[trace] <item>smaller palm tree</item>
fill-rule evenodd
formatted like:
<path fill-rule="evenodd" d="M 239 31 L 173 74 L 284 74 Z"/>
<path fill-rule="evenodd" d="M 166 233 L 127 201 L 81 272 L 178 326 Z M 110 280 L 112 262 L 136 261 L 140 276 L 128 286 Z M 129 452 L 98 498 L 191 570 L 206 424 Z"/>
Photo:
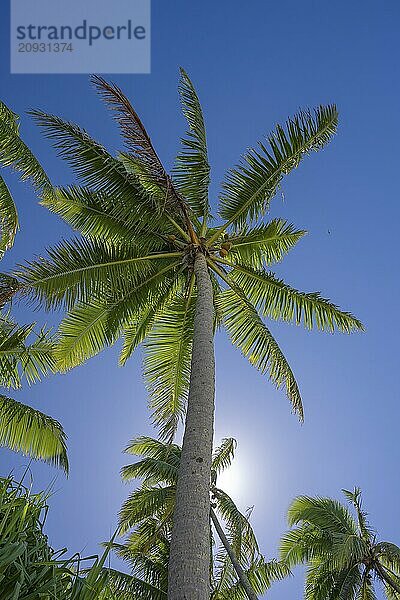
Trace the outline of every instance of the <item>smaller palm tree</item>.
<path fill-rule="evenodd" d="M 305 600 L 372 600 L 376 599 L 375 582 L 380 582 L 388 599 L 398 599 L 400 595 L 400 548 L 391 542 L 379 541 L 376 534 L 367 521 L 367 513 L 363 512 L 360 488 L 355 487 L 353 491 L 343 490 L 345 496 L 352 507 L 353 513 L 343 504 L 330 498 L 299 496 L 292 503 L 288 512 L 289 525 L 293 527 L 282 539 L 280 548 L 281 558 L 290 568 L 301 563 L 307 565 L 305 592 Z"/>
<path fill-rule="evenodd" d="M 131 565 L 132 575 L 126 575 L 115 572 L 112 578 L 116 589 L 147 600 L 163 600 L 167 598 L 169 550 L 177 479 L 181 453 L 181 447 L 147 437 L 140 437 L 129 444 L 126 451 L 142 459 L 122 469 L 122 476 L 125 481 L 142 478 L 142 483 L 127 499 L 120 512 L 120 533 L 129 533 L 124 544 L 115 545 L 116 552 Z M 289 569 L 275 561 L 267 562 L 260 552 L 254 532 L 249 521 L 251 510 L 242 515 L 231 497 L 216 486 L 218 474 L 230 465 L 233 458 L 236 442 L 231 438 L 226 438 L 214 453 L 211 488 L 212 506 L 210 520 L 221 543 L 210 548 L 212 569 L 211 578 L 211 600 L 253 600 L 266 591 L 274 580 L 281 579 L 289 574 Z M 222 519 L 226 525 L 224 529 L 221 524 Z"/>

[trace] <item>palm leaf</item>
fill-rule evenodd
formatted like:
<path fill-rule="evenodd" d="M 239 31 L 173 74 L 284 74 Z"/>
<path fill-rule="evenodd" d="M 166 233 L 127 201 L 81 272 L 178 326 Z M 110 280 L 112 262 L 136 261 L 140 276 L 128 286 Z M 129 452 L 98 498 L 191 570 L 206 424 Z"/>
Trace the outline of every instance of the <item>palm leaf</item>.
<path fill-rule="evenodd" d="M 174 286 L 176 277 L 175 273 L 169 274 L 180 265 L 180 261 L 168 265 L 160 270 L 153 270 L 147 275 L 145 274 L 137 279 L 120 280 L 119 290 L 111 290 L 101 295 L 94 296 L 87 302 L 78 302 L 62 321 L 59 328 L 60 336 L 56 355 L 59 366 L 62 370 L 68 370 L 97 354 L 106 347 L 113 345 L 123 331 L 123 327 L 128 327 L 130 323 L 135 323 L 138 315 L 151 299 L 165 295 L 167 289 Z"/>
<path fill-rule="evenodd" d="M 131 356 L 135 350 L 149 334 L 154 324 L 156 318 L 159 313 L 162 313 L 166 305 L 170 302 L 174 292 L 174 288 L 165 291 L 165 293 L 155 296 L 144 306 L 142 310 L 138 312 L 137 316 L 123 331 L 124 340 L 120 355 L 120 365 L 124 365 Z"/>
<path fill-rule="evenodd" d="M 139 597 L 142 600 L 167 600 L 167 591 L 161 588 L 157 585 L 141 578 L 112 570 L 109 570 L 109 575 L 111 583 L 111 589 L 115 591 L 117 599 L 126 600 L 134 600 Z M 155 579 L 154 574 L 153 575 L 153 579 Z"/>
<path fill-rule="evenodd" d="M 303 230 L 296 230 L 293 225 L 282 219 L 275 219 L 265 224 L 260 225 L 252 228 L 247 227 L 242 229 L 238 234 L 229 238 L 229 242 L 233 244 L 230 254 L 233 264 L 238 263 L 257 269 L 280 261 L 297 243 L 307 232 Z"/>
<path fill-rule="evenodd" d="M 206 133 L 204 121 L 200 103 L 194 87 L 186 72 L 181 67 L 180 72 L 181 76 L 179 87 L 179 91 L 183 113 L 188 123 L 189 129 L 182 141 L 183 150 L 177 155 L 174 177 L 178 187 L 197 217 L 209 216 L 210 208 L 208 198 L 208 189 L 210 181 L 210 167 L 208 161 Z"/>
<path fill-rule="evenodd" d="M 6 167 L 10 167 L 16 171 L 21 173 L 21 180 L 30 179 L 36 188 L 40 190 L 50 185 L 48 177 L 39 162 L 19 136 L 15 125 L 10 121 L 0 119 L 0 164 Z"/>
<path fill-rule="evenodd" d="M 324 554 L 330 549 L 331 543 L 331 537 L 315 527 L 307 523 L 303 523 L 285 533 L 281 538 L 279 550 L 280 559 L 290 568 L 294 566 L 307 563 Z"/>
<path fill-rule="evenodd" d="M 127 531 L 149 517 L 158 517 L 163 515 L 167 510 L 171 515 L 175 499 L 175 486 L 156 487 L 154 486 L 150 487 L 142 486 L 134 491 L 122 505 L 119 515 L 119 524 L 122 533 Z"/>
<path fill-rule="evenodd" d="M 52 465 L 63 468 L 68 473 L 68 462 L 66 448 L 66 436 L 60 424 L 55 420 L 39 411 L 7 397 L 2 395 L 0 399 L 0 445 L 8 447 L 12 450 L 21 452 L 35 459 L 43 460 Z"/>
<path fill-rule="evenodd" d="M 230 466 L 234 457 L 235 450 L 237 446 L 237 441 L 233 438 L 226 438 L 222 440 L 220 445 L 214 452 L 212 463 L 212 469 L 218 474 L 225 469 Z"/>
<path fill-rule="evenodd" d="M 0 176 L 0 253 L 0 257 L 5 251 L 13 246 L 15 236 L 19 227 L 19 223 L 17 211 L 15 204 L 8 188 L 4 180 Z"/>
<path fill-rule="evenodd" d="M 17 136 L 19 133 L 19 116 L 15 113 L 7 106 L 0 100 L 0 121 L 3 121 Z"/>
<path fill-rule="evenodd" d="M 165 175 L 164 170 L 145 128 L 138 115 L 128 99 L 117 85 L 109 83 L 99 76 L 92 76 L 92 82 L 108 106 L 113 112 L 117 121 L 120 126 L 123 138 L 131 154 L 136 157 L 147 166 L 149 171 L 154 175 L 154 179 L 162 179 Z"/>
<path fill-rule="evenodd" d="M 185 412 L 189 384 L 194 321 L 195 301 L 194 295 L 190 288 L 188 294 L 182 294 L 173 299 L 160 313 L 146 339 L 144 345 L 144 375 L 150 396 L 150 406 L 153 412 L 154 423 L 160 428 L 161 437 L 171 439 L 175 433 L 177 427 Z"/>
<path fill-rule="evenodd" d="M 131 441 L 124 452 L 138 456 L 143 454 L 143 458 L 135 463 L 126 466 L 121 469 L 122 480 L 128 480 L 136 478 L 142 478 L 145 485 L 156 485 L 161 483 L 170 485 L 176 484 L 181 454 L 181 449 L 176 445 L 167 443 L 147 437 L 141 437 Z"/>
<path fill-rule="evenodd" d="M 336 330 L 346 333 L 356 330 L 363 330 L 364 328 L 361 322 L 349 312 L 344 312 L 328 300 L 320 296 L 319 292 L 307 293 L 301 292 L 297 290 L 263 269 L 253 269 L 236 264 L 230 276 L 243 291 L 251 303 L 260 310 L 263 315 L 278 320 L 293 322 L 297 325 L 302 324 L 307 328 L 312 329 L 315 325 L 318 329 L 332 332 Z"/>
<path fill-rule="evenodd" d="M 294 412 L 298 414 L 299 418 L 303 420 L 303 410 L 301 397 L 295 378 L 289 365 L 277 343 L 269 330 L 259 316 L 255 308 L 234 290 L 226 290 L 219 295 L 217 302 L 224 315 L 224 325 L 233 343 L 249 361 L 253 365 L 263 374 L 267 372 L 271 380 L 278 388 L 284 385 L 288 398 L 292 405 Z"/>
<path fill-rule="evenodd" d="M 289 525 L 293 525 L 303 522 L 309 523 L 327 532 L 357 535 L 357 528 L 352 516 L 345 506 L 333 499 L 320 497 L 298 496 L 291 504 L 288 511 L 288 519 Z"/>
<path fill-rule="evenodd" d="M 141 196 L 135 198 L 133 190 L 128 196 L 119 196 L 76 186 L 71 186 L 67 188 L 56 188 L 48 191 L 44 194 L 42 204 L 65 220 L 72 228 L 78 231 L 84 236 L 114 243 L 139 243 L 142 250 L 146 248 L 146 252 L 159 247 L 163 242 L 162 238 L 151 232 L 156 228 L 172 234 L 174 230 L 153 213 L 151 219 L 144 210 Z"/>
<path fill-rule="evenodd" d="M 336 105 L 319 106 L 313 113 L 309 110 L 300 112 L 286 122 L 286 129 L 278 125 L 273 133 L 267 139 L 269 147 L 260 142 L 258 150 L 250 150 L 243 158 L 239 166 L 229 171 L 223 186 L 223 192 L 220 203 L 220 214 L 226 222 L 222 229 L 226 229 L 231 224 L 236 227 L 243 226 L 247 220 L 253 221 L 259 218 L 267 209 L 271 200 L 275 194 L 283 176 L 296 168 L 305 154 L 321 149 L 327 144 L 336 130 L 338 117 Z"/>
<path fill-rule="evenodd" d="M 123 137 L 130 152 L 130 156 L 121 155 L 121 159 L 128 171 L 135 175 L 152 198 L 155 199 L 154 193 L 150 189 L 165 190 L 161 193 L 162 207 L 164 211 L 168 208 L 172 216 L 183 207 L 182 199 L 176 192 L 169 176 L 166 172 L 155 150 L 148 134 L 142 122 L 128 99 L 119 87 L 114 84 L 110 84 L 98 76 L 93 76 L 92 80 L 95 86 L 114 114 L 120 126 Z"/>
<path fill-rule="evenodd" d="M 77 239 L 70 241 L 65 241 L 48 250 L 48 259 L 41 258 L 25 264 L 16 274 L 21 283 L 27 290 L 29 297 L 45 304 L 47 309 L 63 304 L 70 308 L 78 301 L 85 303 L 93 294 L 97 295 L 109 287 L 116 291 L 124 287 L 127 281 L 133 284 L 155 273 L 159 265 L 166 265 L 164 259 L 175 259 L 180 256 L 180 252 L 151 253 L 147 255 L 139 254 L 136 248 L 130 244 L 112 243 L 104 244 L 104 241 L 96 239 Z"/>
<path fill-rule="evenodd" d="M 91 138 L 85 130 L 72 123 L 64 121 L 59 117 L 35 110 L 31 113 L 38 125 L 44 129 L 46 137 L 53 141 L 54 147 L 58 150 L 58 154 L 68 162 L 84 185 L 94 190 L 103 192 L 116 198 L 127 197 L 131 194 L 135 198 L 140 197 L 140 191 L 135 183 L 127 174 L 121 162 L 109 154 L 103 146 Z"/>
<path fill-rule="evenodd" d="M 0 385 L 7 388 L 21 388 L 22 378 L 26 379 L 28 383 L 32 383 L 41 379 L 41 376 L 54 371 L 55 367 L 54 351 L 55 347 L 55 339 L 49 331 L 43 330 L 37 334 L 33 334 L 36 337 L 32 343 L 27 343 L 27 338 L 33 333 L 35 323 L 23 326 L 19 326 L 2 316 L 0 319 Z"/>

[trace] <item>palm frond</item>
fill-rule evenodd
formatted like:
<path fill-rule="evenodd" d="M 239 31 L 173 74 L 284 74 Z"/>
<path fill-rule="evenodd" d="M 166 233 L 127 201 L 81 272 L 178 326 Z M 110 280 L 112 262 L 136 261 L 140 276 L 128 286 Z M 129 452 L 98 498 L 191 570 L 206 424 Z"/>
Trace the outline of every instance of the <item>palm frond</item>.
<path fill-rule="evenodd" d="M 357 534 L 357 528 L 352 516 L 345 506 L 336 500 L 329 498 L 320 497 L 298 496 L 291 504 L 288 511 L 288 522 L 291 526 L 303 522 L 309 523 L 319 528 L 328 533 L 339 534 Z"/>
<path fill-rule="evenodd" d="M 124 161 L 122 154 L 121 159 L 124 165 L 132 168 L 132 173 L 137 177 L 151 197 L 155 197 L 148 187 L 154 186 L 158 190 L 164 190 L 161 194 L 162 205 L 163 210 L 169 209 L 172 215 L 182 209 L 182 200 L 176 192 L 169 176 L 166 172 L 154 148 L 150 138 L 141 120 L 128 99 L 117 85 L 109 83 L 99 76 L 93 76 L 92 81 L 101 95 L 113 112 L 120 126 L 123 137 L 130 152 L 130 161 Z"/>
<path fill-rule="evenodd" d="M 131 356 L 135 350 L 149 334 L 154 324 L 156 318 L 158 314 L 162 313 L 166 305 L 170 302 L 175 290 L 173 288 L 165 291 L 165 293 L 155 296 L 144 306 L 142 310 L 138 312 L 137 316 L 123 331 L 123 344 L 119 358 L 120 365 L 124 365 Z"/>
<path fill-rule="evenodd" d="M 25 263 L 15 274 L 26 290 L 26 295 L 35 300 L 44 304 L 49 309 L 64 304 L 70 309 L 77 301 L 85 303 L 94 295 L 99 295 L 109 288 L 113 289 L 115 293 L 122 288 L 128 280 L 133 285 L 142 279 L 156 272 L 159 265 L 164 266 L 181 255 L 179 252 L 151 253 L 147 256 L 139 253 L 136 247 L 128 244 L 112 243 L 104 244 L 104 241 L 96 239 L 77 239 L 62 242 L 48 251 L 48 257 Z"/>
<path fill-rule="evenodd" d="M 141 195 L 134 181 L 128 175 L 121 162 L 111 156 L 103 146 L 90 137 L 85 130 L 70 122 L 64 121 L 59 117 L 35 110 L 31 113 L 38 125 L 44 129 L 46 137 L 50 139 L 61 157 L 65 159 L 85 186 L 94 190 L 103 192 L 116 198 L 127 197 L 130 193 L 134 198 Z"/>
<path fill-rule="evenodd" d="M 56 358 L 59 369 L 64 372 L 78 365 L 84 363 L 87 359 L 96 355 L 106 347 L 112 346 L 116 341 L 118 337 L 118 332 L 111 333 L 108 324 L 108 319 L 109 305 L 105 299 L 97 298 L 92 298 L 90 303 L 78 303 L 62 321 L 59 328 L 60 338 L 56 351 Z"/>
<path fill-rule="evenodd" d="M 63 370 L 68 370 L 94 356 L 106 347 L 113 345 L 118 338 L 123 332 L 123 327 L 128 327 L 130 323 L 136 323 L 138 314 L 151 299 L 165 294 L 167 289 L 175 285 L 176 271 L 181 261 L 177 261 L 135 280 L 120 281 L 119 289 L 107 291 L 102 295 L 92 296 L 88 302 L 78 302 L 63 320 L 59 328 L 60 338 L 56 354 L 59 366 Z"/>
<path fill-rule="evenodd" d="M 175 498 L 175 486 L 156 487 L 154 486 L 149 487 L 143 486 L 134 491 L 122 505 L 119 515 L 119 523 L 122 534 L 149 517 L 160 516 L 167 511 L 172 515 Z"/>
<path fill-rule="evenodd" d="M 310 565 L 306 572 L 305 599 L 308 600 L 355 600 L 356 594 L 360 584 L 361 578 L 357 565 L 343 571 L 334 572 L 322 561 L 317 561 Z"/>
<path fill-rule="evenodd" d="M 232 438 L 224 438 L 219 447 L 214 451 L 212 463 L 212 469 L 218 474 L 225 469 L 231 465 L 237 445 L 236 439 Z"/>
<path fill-rule="evenodd" d="M 146 600 L 167 600 L 167 590 L 159 587 L 156 583 L 152 583 L 141 578 L 137 577 L 113 570 L 109 569 L 108 572 L 111 584 L 111 589 L 116 593 L 116 597 L 120 600 L 133 600 L 137 599 Z M 156 579 L 160 574 L 155 575 L 153 570 L 152 576 L 148 579 Z"/>
<path fill-rule="evenodd" d="M 338 115 L 335 104 L 320 107 L 312 111 L 308 110 L 300 112 L 286 122 L 286 129 L 278 125 L 275 130 L 267 139 L 269 147 L 260 142 L 258 150 L 250 150 L 243 158 L 239 166 L 229 171 L 223 186 L 223 192 L 220 203 L 220 214 L 227 223 L 220 229 L 225 230 L 231 224 L 236 227 L 243 226 L 248 220 L 253 221 L 259 218 L 267 210 L 283 176 L 298 166 L 303 156 L 313 151 L 319 150 L 327 144 L 335 132 L 337 127 Z"/>
<path fill-rule="evenodd" d="M 55 371 L 54 349 L 56 340 L 50 331 L 42 330 L 37 334 L 33 333 L 35 323 L 23 326 L 18 326 L 2 315 L 0 319 L 0 385 L 7 388 L 20 388 L 23 377 L 30 384 L 40 380 L 42 376 Z M 34 338 L 31 343 L 27 341 L 31 333 Z"/>
<path fill-rule="evenodd" d="M 185 198 L 197 217 L 208 217 L 210 210 L 208 195 L 208 189 L 210 181 L 210 167 L 208 161 L 207 144 L 204 120 L 200 103 L 193 84 L 185 71 L 181 68 L 179 90 L 183 114 L 186 118 L 189 128 L 187 134 L 182 140 L 182 151 L 178 154 L 173 174 L 179 190 Z"/>
<path fill-rule="evenodd" d="M 11 119 L 7 120 L 0 119 L 0 164 L 6 167 L 10 167 L 21 174 L 21 179 L 24 180 L 30 179 L 37 190 L 40 191 L 51 184 L 44 170 L 36 158 L 28 147 L 19 136 L 16 125 Z"/>
<path fill-rule="evenodd" d="M 0 257 L 5 251 L 13 246 L 14 241 L 19 225 L 17 210 L 14 201 L 6 184 L 2 177 L 0 177 Z"/>
<path fill-rule="evenodd" d="M 36 459 L 42 460 L 50 464 L 64 469 L 68 473 L 68 462 L 66 446 L 66 436 L 60 424 L 55 420 L 39 411 L 5 396 L 0 395 L 0 445 L 22 453 Z"/>
<path fill-rule="evenodd" d="M 153 174 L 155 179 L 162 179 L 165 175 L 164 170 L 159 159 L 148 134 L 138 115 L 128 99 L 117 85 L 109 83 L 99 76 L 92 76 L 92 82 L 108 106 L 113 112 L 117 122 L 120 126 L 123 137 L 130 153 L 148 167 L 149 172 Z"/>
<path fill-rule="evenodd" d="M 15 113 L 7 106 L 0 100 L 0 121 L 3 121 L 17 136 L 19 133 L 19 116 Z"/>
<path fill-rule="evenodd" d="M 212 498 L 216 505 L 216 509 L 225 522 L 227 528 L 229 541 L 239 562 L 244 566 L 249 566 L 260 553 L 258 543 L 256 537 L 249 521 L 251 510 L 245 516 L 237 507 L 235 503 L 230 496 L 220 489 L 214 487 L 212 490 Z"/>
<path fill-rule="evenodd" d="M 160 440 L 146 436 L 141 436 L 130 441 L 123 452 L 133 455 L 140 456 L 142 455 L 150 458 L 161 459 L 171 455 L 171 451 L 175 456 L 180 457 L 180 448 L 175 444 L 168 444 Z"/>
<path fill-rule="evenodd" d="M 144 375 L 150 396 L 150 406 L 153 412 L 154 423 L 160 428 L 161 437 L 172 439 L 180 420 L 182 419 L 185 411 L 189 385 L 195 306 L 195 297 L 191 287 L 187 294 L 180 294 L 169 303 L 160 313 L 146 339 L 144 345 Z"/>
<path fill-rule="evenodd" d="M 129 196 L 108 194 L 103 191 L 96 191 L 85 187 L 71 186 L 66 188 L 55 188 L 47 190 L 43 197 L 42 204 L 52 212 L 58 215 L 74 229 L 80 232 L 83 236 L 113 243 L 127 243 L 136 245 L 140 243 L 141 250 L 147 252 L 160 247 L 166 242 L 152 231 L 159 229 L 167 234 L 173 232 L 169 225 L 153 212 L 151 218 L 145 209 L 141 196 L 135 197 L 133 189 Z"/>
<path fill-rule="evenodd" d="M 175 484 L 177 480 L 177 476 L 180 462 L 181 450 L 177 445 L 163 442 L 152 438 L 145 437 L 141 437 L 131 441 L 125 450 L 126 453 L 137 455 L 143 455 L 143 458 L 135 463 L 126 466 L 121 469 L 122 480 L 129 480 L 135 478 L 142 478 L 143 482 L 146 486 L 150 485 L 165 484 Z"/>
<path fill-rule="evenodd" d="M 391 561 L 397 565 L 400 572 L 400 547 L 393 543 L 385 541 L 381 541 L 375 545 L 375 549 L 378 555 L 384 557 L 385 560 Z"/>
<path fill-rule="evenodd" d="M 258 558 L 245 572 L 247 577 L 255 593 L 259 596 L 264 595 L 271 586 L 273 582 L 281 580 L 289 576 L 290 572 L 285 566 L 276 561 L 271 561 L 267 562 L 262 558 Z M 220 578 L 216 583 L 216 589 L 212 591 L 211 600 L 248 600 L 248 597 L 240 582 L 236 581 L 235 575 L 230 567 L 227 558 L 226 566 L 230 573 L 220 573 Z"/>
<path fill-rule="evenodd" d="M 312 329 L 315 325 L 318 329 L 332 332 L 338 330 L 345 333 L 349 333 L 355 330 L 364 330 L 362 323 L 350 313 L 341 310 L 328 300 L 320 296 L 319 292 L 307 293 L 301 292 L 297 290 L 263 269 L 252 269 L 237 264 L 229 275 L 243 291 L 252 304 L 260 310 L 263 315 L 274 319 L 292 322 L 297 325 L 302 324 L 307 328 Z"/>
<path fill-rule="evenodd" d="M 361 488 L 355 487 L 352 491 L 343 489 L 342 491 L 347 499 L 354 507 L 357 513 L 358 525 L 361 534 L 363 538 L 367 540 L 371 540 L 374 535 L 374 531 L 370 527 L 367 520 L 367 514 L 362 508 L 362 497 Z"/>
<path fill-rule="evenodd" d="M 128 481 L 133 479 L 142 478 L 145 484 L 150 485 L 158 483 L 167 484 L 175 484 L 177 479 L 179 463 L 176 465 L 171 464 L 170 461 L 150 458 L 145 458 L 137 462 L 123 467 L 121 468 L 121 476 L 124 481 Z"/>
<path fill-rule="evenodd" d="M 306 233 L 304 230 L 296 230 L 293 225 L 282 219 L 274 219 L 268 223 L 259 225 L 252 228 L 246 227 L 241 229 L 241 231 L 228 238 L 229 241 L 232 245 L 230 252 L 233 264 L 238 263 L 257 269 L 281 261 L 285 255 L 289 252 Z"/>
<path fill-rule="evenodd" d="M 285 563 L 290 569 L 294 566 L 304 564 L 311 561 L 327 552 L 330 548 L 331 538 L 327 535 L 313 526 L 307 523 L 303 523 L 297 527 L 294 527 L 283 535 L 280 542 L 279 553 L 281 561 Z"/>
<path fill-rule="evenodd" d="M 292 405 L 294 412 L 303 420 L 303 409 L 301 397 L 296 380 L 290 367 L 279 346 L 269 330 L 259 316 L 255 308 L 233 290 L 226 290 L 218 296 L 217 301 L 224 315 L 224 325 L 233 343 L 249 361 L 253 365 L 263 374 L 268 373 L 270 380 L 279 388 L 284 385 L 288 399 Z"/>

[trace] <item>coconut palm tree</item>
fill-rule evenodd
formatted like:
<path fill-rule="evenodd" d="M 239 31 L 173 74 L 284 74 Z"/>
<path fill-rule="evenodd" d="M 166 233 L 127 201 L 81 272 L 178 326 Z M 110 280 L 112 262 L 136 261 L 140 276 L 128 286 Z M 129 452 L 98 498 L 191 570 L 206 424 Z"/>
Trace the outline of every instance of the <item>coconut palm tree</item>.
<path fill-rule="evenodd" d="M 282 538 L 280 550 L 282 560 L 290 567 L 304 563 L 307 567 L 305 590 L 305 600 L 372 600 L 376 599 L 375 582 L 381 583 L 387 598 L 393 600 L 400 597 L 400 548 L 391 542 L 379 541 L 377 535 L 368 523 L 367 514 L 363 511 L 361 493 L 359 487 L 351 491 L 343 490 L 345 496 L 353 509 L 353 512 L 340 502 L 330 498 L 300 496 L 293 501 L 288 512 L 288 522 L 293 528 Z"/>
<path fill-rule="evenodd" d="M 39 380 L 43 375 L 55 369 L 54 352 L 54 338 L 47 332 L 43 330 L 37 334 L 33 333 L 35 324 L 19 326 L 12 321 L 4 308 L 4 304 L 11 299 L 18 288 L 18 281 L 5 275 L 0 275 L 0 293 L 2 300 L 0 315 L 0 386 L 7 389 L 21 387 L 23 378 L 30 383 Z M 16 451 L 20 451 L 36 459 L 42 459 L 68 470 L 68 462 L 66 452 L 66 437 L 59 423 L 41 412 L 14 400 L 5 395 L 0 395 L 0 444 Z M 20 138 L 18 118 L 4 103 L 0 102 L 0 165 L 13 168 L 21 173 L 22 179 L 30 179 L 39 191 L 50 185 L 42 168 L 29 149 Z M 14 201 L 4 180 L 0 175 L 0 257 L 13 245 L 18 226 L 18 216 Z"/>
<path fill-rule="evenodd" d="M 274 275 L 271 270 L 305 233 L 282 220 L 263 221 L 283 177 L 298 166 L 304 156 L 325 146 L 336 131 L 338 115 L 334 105 L 303 111 L 288 120 L 285 127 L 280 126 L 255 150 L 248 150 L 239 165 L 228 172 L 214 220 L 207 193 L 210 177 L 204 122 L 198 96 L 188 76 L 182 70 L 179 88 L 184 114 L 190 126 L 172 176 L 168 175 L 137 113 L 119 88 L 96 76 L 92 79 L 120 126 L 126 150 L 115 157 L 78 126 L 37 110 L 32 114 L 63 157 L 73 167 L 82 185 L 43 191 L 43 203 L 78 231 L 81 236 L 50 249 L 47 258 L 27 262 L 17 274 L 24 292 L 48 309 L 62 306 L 69 312 L 61 324 L 58 363 L 63 371 L 76 366 L 123 337 L 121 360 L 122 365 L 143 341 L 145 350 L 144 369 L 155 421 L 166 439 L 172 437 L 181 418 L 186 415 L 171 546 L 169 600 L 205 600 L 208 596 L 209 560 L 209 487 L 213 441 L 214 399 L 214 332 L 223 324 L 235 345 L 260 372 L 267 374 L 277 387 L 284 387 L 294 410 L 302 419 L 303 411 L 299 389 L 291 369 L 264 319 L 281 320 L 332 332 L 336 330 L 347 333 L 362 329 L 360 321 L 317 293 L 302 293 Z"/>
<path fill-rule="evenodd" d="M 126 481 L 142 478 L 141 485 L 133 491 L 124 504 L 120 512 L 120 534 L 129 532 L 125 543 L 114 546 L 120 556 L 131 565 L 132 575 L 113 574 L 112 579 L 117 589 L 134 592 L 141 598 L 156 600 L 167 597 L 167 573 L 175 498 L 181 452 L 181 447 L 147 437 L 141 437 L 128 444 L 126 452 L 135 456 L 141 456 L 141 460 L 122 468 L 122 477 Z M 236 599 L 257 600 L 257 594 L 264 594 L 274 580 L 281 579 L 289 574 L 289 570 L 275 561 L 267 562 L 261 554 L 255 535 L 249 521 L 250 511 L 243 515 L 228 494 L 217 487 L 217 477 L 233 461 L 236 444 L 234 439 L 226 438 L 214 453 L 212 464 L 212 483 L 210 489 L 212 500 L 209 527 L 213 525 L 220 542 L 211 548 L 210 562 L 213 566 L 211 577 L 211 600 Z"/>

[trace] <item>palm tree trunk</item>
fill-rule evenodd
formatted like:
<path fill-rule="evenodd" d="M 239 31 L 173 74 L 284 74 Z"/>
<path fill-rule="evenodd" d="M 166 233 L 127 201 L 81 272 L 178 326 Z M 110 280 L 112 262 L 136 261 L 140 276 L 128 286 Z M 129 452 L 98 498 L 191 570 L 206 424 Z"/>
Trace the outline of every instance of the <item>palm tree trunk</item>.
<path fill-rule="evenodd" d="M 389 586 L 398 594 L 400 594 L 400 586 L 387 574 L 385 569 L 381 564 L 377 563 L 376 563 L 375 567 L 382 580 Z"/>
<path fill-rule="evenodd" d="M 178 476 L 168 575 L 168 600 L 209 600 L 210 596 L 210 481 L 213 441 L 214 406 L 215 386 L 215 369 L 213 331 L 214 310 L 213 305 L 213 289 L 205 257 L 200 251 L 195 258 L 194 269 L 198 294 L 194 322 L 194 333 L 189 394 L 180 466 Z"/>
<path fill-rule="evenodd" d="M 218 535 L 229 557 L 235 570 L 239 580 L 241 584 L 244 589 L 249 600 L 258 600 L 258 599 L 252 587 L 245 571 L 244 571 L 236 557 L 234 552 L 223 530 L 213 509 L 211 508 L 210 515 Z"/>

